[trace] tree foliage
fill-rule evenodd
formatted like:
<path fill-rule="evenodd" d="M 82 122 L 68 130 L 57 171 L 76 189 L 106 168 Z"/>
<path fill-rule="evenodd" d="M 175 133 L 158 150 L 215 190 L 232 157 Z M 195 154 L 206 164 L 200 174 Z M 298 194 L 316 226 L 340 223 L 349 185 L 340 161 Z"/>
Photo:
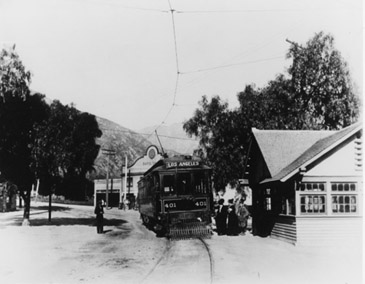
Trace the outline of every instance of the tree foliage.
<path fill-rule="evenodd" d="M 72 106 L 64 106 L 58 101 L 54 101 L 50 106 L 50 111 L 48 120 L 37 125 L 37 135 L 32 149 L 33 161 L 32 167 L 40 181 L 48 186 L 45 189 L 47 194 L 52 193 L 51 188 L 55 189 L 58 184 L 64 185 L 59 187 L 61 193 L 67 197 L 78 196 L 77 191 L 68 190 L 68 188 L 65 184 L 72 184 L 72 180 L 77 180 L 84 179 L 87 172 L 92 170 L 95 159 L 99 151 L 99 146 L 95 143 L 95 138 L 102 136 L 94 115 L 80 112 Z"/>
<path fill-rule="evenodd" d="M 24 219 L 29 219 L 30 199 L 30 193 L 34 179 L 34 173 L 31 171 L 30 166 L 32 160 L 31 151 L 31 145 L 36 134 L 35 125 L 46 118 L 46 104 L 44 100 L 44 96 L 39 94 L 31 94 L 28 85 L 30 81 L 30 72 L 26 70 L 13 47 L 9 49 L 3 49 L 0 53 L 0 171 L 3 178 L 16 184 L 25 201 Z"/>
<path fill-rule="evenodd" d="M 201 147 L 205 151 L 207 159 L 213 168 L 215 180 L 220 190 L 226 184 L 243 177 L 244 163 L 250 143 L 250 133 L 252 127 L 263 129 L 313 129 L 339 129 L 347 126 L 355 122 L 359 115 L 359 99 L 354 92 L 347 64 L 341 56 L 340 52 L 335 49 L 333 36 L 320 32 L 307 42 L 306 46 L 302 47 L 298 44 L 292 43 L 287 56 L 293 62 L 288 69 L 288 76 L 280 74 L 273 80 L 269 81 L 263 88 L 257 88 L 253 85 L 247 85 L 243 91 L 238 94 L 239 108 L 235 110 L 229 110 L 227 103 L 222 103 L 219 97 L 213 97 L 210 103 L 204 96 L 193 116 L 184 124 L 184 128 L 187 133 L 199 137 Z"/>
<path fill-rule="evenodd" d="M 359 100 L 354 91 L 348 68 L 339 51 L 335 49 L 333 37 L 320 32 L 307 42 L 307 45 L 303 47 L 293 42 L 287 56 L 294 60 L 288 69 L 288 78 L 281 74 L 274 80 L 269 82 L 263 89 L 257 89 L 253 86 L 246 86 L 245 90 L 238 95 L 242 115 L 244 119 L 249 120 L 252 125 L 258 128 L 264 129 L 340 129 L 353 123 L 359 117 Z"/>
<path fill-rule="evenodd" d="M 85 184 L 89 188 L 89 184 L 85 179 L 86 173 L 92 170 L 94 161 L 100 149 L 94 138 L 102 136 L 94 115 L 80 112 L 73 107 L 65 106 L 56 101 L 49 105 L 45 102 L 45 97 L 38 93 L 32 94 L 28 86 L 31 80 L 31 74 L 25 68 L 13 46 L 0 52 L 0 170 L 1 178 L 14 183 L 25 201 L 24 216 L 25 224 L 29 223 L 30 193 L 36 178 L 42 179 L 45 190 L 49 194 L 48 188 L 61 183 L 62 179 L 66 180 L 71 184 L 78 184 L 67 192 L 71 195 L 80 195 L 80 184 Z"/>
<path fill-rule="evenodd" d="M 301 113 L 304 128 L 317 129 L 338 129 L 350 125 L 357 118 L 359 111 L 359 102 L 357 97 L 354 92 L 347 64 L 342 57 L 339 51 L 335 49 L 333 36 L 320 32 L 307 42 L 306 47 L 301 47 L 297 44 L 293 44 L 289 50 L 288 57 L 293 59 L 293 63 L 289 68 L 288 72 L 291 77 L 290 81 L 295 95 L 294 100 L 296 109 L 303 110 Z"/>
<path fill-rule="evenodd" d="M 19 57 L 15 50 L 15 44 L 14 46 L 7 48 L 2 49 L 0 53 L 0 96 L 3 100 L 7 98 L 5 98 L 5 94 L 25 99 L 29 94 L 29 86 L 31 79 L 31 73 L 26 70 Z"/>
<path fill-rule="evenodd" d="M 234 111 L 229 110 L 227 102 L 222 102 L 218 95 L 213 97 L 209 103 L 205 95 L 200 102 L 201 109 L 197 109 L 194 116 L 183 124 L 183 128 L 190 136 L 194 135 L 200 138 L 200 145 L 204 152 L 203 156 L 213 169 L 213 177 L 216 190 L 225 188 L 227 181 L 234 182 L 243 176 L 244 166 L 244 161 L 241 157 L 245 154 L 243 146 L 247 138 L 247 133 L 244 125 L 239 125 L 238 114 Z"/>

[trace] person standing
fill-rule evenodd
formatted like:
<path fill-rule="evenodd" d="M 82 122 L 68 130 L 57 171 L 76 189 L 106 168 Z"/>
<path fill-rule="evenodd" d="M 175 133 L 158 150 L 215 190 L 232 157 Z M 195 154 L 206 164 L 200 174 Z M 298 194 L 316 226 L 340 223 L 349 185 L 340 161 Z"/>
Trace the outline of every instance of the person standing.
<path fill-rule="evenodd" d="M 218 208 L 217 208 L 215 220 L 216 220 L 216 226 L 218 235 L 225 235 L 227 230 L 227 206 L 224 205 L 224 199 L 220 199 L 218 202 Z"/>
<path fill-rule="evenodd" d="M 228 220 L 227 231 L 227 235 L 232 236 L 237 236 L 238 234 L 238 217 L 236 213 L 236 209 L 234 204 L 233 199 L 229 199 L 231 200 L 228 200 L 229 205 L 228 206 Z"/>
<path fill-rule="evenodd" d="M 238 218 L 238 222 L 239 232 L 240 235 L 245 235 L 247 228 L 247 222 L 249 214 L 249 212 L 244 204 L 245 200 L 244 198 L 243 198 L 239 200 L 239 201 L 236 214 L 237 214 Z"/>
<path fill-rule="evenodd" d="M 103 216 L 104 212 L 103 207 L 101 199 L 97 204 L 95 208 L 94 213 L 96 214 L 96 218 L 97 232 L 99 234 L 103 233 Z"/>

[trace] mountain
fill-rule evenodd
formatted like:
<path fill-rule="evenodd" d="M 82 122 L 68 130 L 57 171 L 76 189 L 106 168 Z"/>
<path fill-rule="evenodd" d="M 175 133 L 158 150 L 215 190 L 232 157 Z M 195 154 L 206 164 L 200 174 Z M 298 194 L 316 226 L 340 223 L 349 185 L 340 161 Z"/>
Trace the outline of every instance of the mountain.
<path fill-rule="evenodd" d="M 164 150 L 168 149 L 176 152 L 182 154 L 192 155 L 194 150 L 198 148 L 199 144 L 199 140 L 189 137 L 183 129 L 183 123 L 176 123 L 168 126 L 163 125 L 158 127 L 157 132 L 160 141 Z M 151 135 L 146 137 L 151 143 L 158 146 L 160 145 L 156 135 L 155 130 L 158 126 L 152 126 L 150 127 L 144 128 L 138 131 L 140 133 L 144 133 L 149 134 L 154 133 Z"/>
<path fill-rule="evenodd" d="M 103 136 L 97 139 L 97 144 L 101 145 L 101 150 L 95 162 L 95 171 L 90 178 L 105 178 L 108 171 L 111 178 L 116 178 L 120 177 L 122 167 L 124 166 L 126 156 L 128 165 L 133 164 L 137 159 L 145 154 L 149 145 L 156 145 L 162 153 L 160 145 L 155 133 L 156 127 L 148 127 L 137 132 L 133 131 L 107 119 L 95 116 Z M 158 128 L 158 134 L 164 151 L 169 157 L 177 154 L 192 154 L 194 149 L 198 147 L 198 141 L 188 137 L 184 131 L 181 123 L 168 126 L 162 126 Z M 113 150 L 112 154 L 105 150 Z"/>
<path fill-rule="evenodd" d="M 147 147 L 152 144 L 141 135 L 114 122 L 104 118 L 96 117 L 100 129 L 103 133 L 101 137 L 97 139 L 97 144 L 101 145 L 101 150 L 95 162 L 95 173 L 93 173 L 92 178 L 105 178 L 108 171 L 110 176 L 114 178 L 119 178 L 121 174 L 121 170 L 125 162 L 126 156 L 128 165 L 131 165 L 136 159 L 145 154 Z M 111 153 L 107 151 L 105 150 L 111 150 Z"/>

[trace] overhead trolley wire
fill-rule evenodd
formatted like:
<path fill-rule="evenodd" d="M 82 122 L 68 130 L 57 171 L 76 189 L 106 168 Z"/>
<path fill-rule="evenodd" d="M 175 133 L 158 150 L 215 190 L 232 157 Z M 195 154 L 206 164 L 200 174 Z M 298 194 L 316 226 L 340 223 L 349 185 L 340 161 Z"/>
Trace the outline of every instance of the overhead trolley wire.
<path fill-rule="evenodd" d="M 173 33 L 174 48 L 175 52 L 176 70 L 176 77 L 175 86 L 173 94 L 173 99 L 172 104 L 170 108 L 162 122 L 155 128 L 154 132 L 156 132 L 159 127 L 163 124 L 164 124 L 167 119 L 175 106 L 176 97 L 178 88 L 180 74 L 179 65 L 179 61 L 176 32 L 175 21 L 174 13 L 175 11 L 172 6 L 170 0 L 167 0 L 170 10 L 172 23 Z M 148 137 L 147 139 L 154 133 L 152 132 Z"/>
<path fill-rule="evenodd" d="M 235 10 L 176 10 L 176 13 L 196 14 L 211 13 L 257 13 L 276 12 L 302 12 L 305 10 L 299 9 L 239 9 Z"/>
<path fill-rule="evenodd" d="M 117 129 L 104 128 L 103 131 L 108 131 L 116 133 L 120 132 L 123 133 L 128 133 L 131 135 L 149 136 L 151 134 L 149 133 L 142 133 L 129 130 L 115 130 Z M 181 140 L 193 141 L 197 141 L 197 139 L 195 139 L 184 137 L 180 137 L 165 135 L 161 135 L 159 134 L 160 138 L 161 137 L 172 139 Z"/>
<path fill-rule="evenodd" d="M 179 79 L 180 74 L 179 63 L 178 51 L 176 35 L 176 31 L 174 14 L 175 10 L 172 7 L 170 0 L 168 0 L 168 3 L 170 8 L 172 24 L 173 31 L 173 35 L 175 51 L 176 69 L 176 80 L 174 92 L 174 96 L 172 105 L 174 106 L 175 104 L 176 97 Z M 169 112 L 170 113 L 171 109 Z"/>
<path fill-rule="evenodd" d="M 251 9 L 229 10 L 175 10 L 172 6 L 170 0 L 167 0 L 169 6 L 169 10 L 158 9 L 144 8 L 124 5 L 120 3 L 114 3 L 110 1 L 104 2 L 110 4 L 117 4 L 121 7 L 127 9 L 146 11 L 155 12 L 166 13 L 170 13 L 171 17 L 173 34 L 174 49 L 176 66 L 176 77 L 172 103 L 166 115 L 162 121 L 146 139 L 153 135 L 154 132 L 165 123 L 167 119 L 170 115 L 175 106 L 182 106 L 176 104 L 176 100 L 177 94 L 179 88 L 179 84 L 180 76 L 182 75 L 212 71 L 219 69 L 248 64 L 276 60 L 286 58 L 282 56 L 266 58 L 254 60 L 235 63 L 228 64 L 224 64 L 207 68 L 203 68 L 195 70 L 183 72 L 180 71 L 179 60 L 177 37 L 175 21 L 175 14 L 177 13 L 181 14 L 185 13 L 186 14 L 191 13 L 189 14 L 197 13 L 195 14 L 204 13 L 246 13 L 269 12 L 287 12 L 304 11 L 299 9 Z M 195 80 L 189 83 L 193 83 L 196 79 Z"/>
<path fill-rule="evenodd" d="M 229 64 L 216 66 L 208 68 L 199 69 L 191 71 L 183 72 L 180 73 L 182 74 L 189 74 L 203 72 L 217 69 L 226 68 L 234 66 L 250 64 L 269 61 L 280 59 L 284 59 L 286 57 L 284 56 L 276 56 L 278 57 L 273 57 L 255 60 L 242 62 Z"/>

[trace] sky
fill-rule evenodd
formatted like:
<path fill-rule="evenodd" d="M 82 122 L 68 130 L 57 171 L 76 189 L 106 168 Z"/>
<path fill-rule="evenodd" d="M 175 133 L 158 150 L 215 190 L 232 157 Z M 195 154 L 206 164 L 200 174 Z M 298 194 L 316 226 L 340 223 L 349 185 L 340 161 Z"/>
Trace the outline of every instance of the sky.
<path fill-rule="evenodd" d="M 236 0 L 70 0 L 0 0 L 0 48 L 16 43 L 16 49 L 24 65 L 32 74 L 31 89 L 66 104 L 73 103 L 76 108 L 113 121 L 123 126 L 136 131 L 149 126 L 170 125 L 174 123 L 183 122 L 192 117 L 203 95 L 210 97 L 218 95 L 233 108 L 238 106 L 237 95 L 250 83 L 262 88 L 279 73 L 285 73 L 290 61 L 285 57 L 290 45 L 286 39 L 303 45 L 318 32 L 323 31 L 334 36 L 335 46 L 348 64 L 352 78 L 357 87 L 358 95 L 362 94 L 363 9 L 361 0 Z"/>

